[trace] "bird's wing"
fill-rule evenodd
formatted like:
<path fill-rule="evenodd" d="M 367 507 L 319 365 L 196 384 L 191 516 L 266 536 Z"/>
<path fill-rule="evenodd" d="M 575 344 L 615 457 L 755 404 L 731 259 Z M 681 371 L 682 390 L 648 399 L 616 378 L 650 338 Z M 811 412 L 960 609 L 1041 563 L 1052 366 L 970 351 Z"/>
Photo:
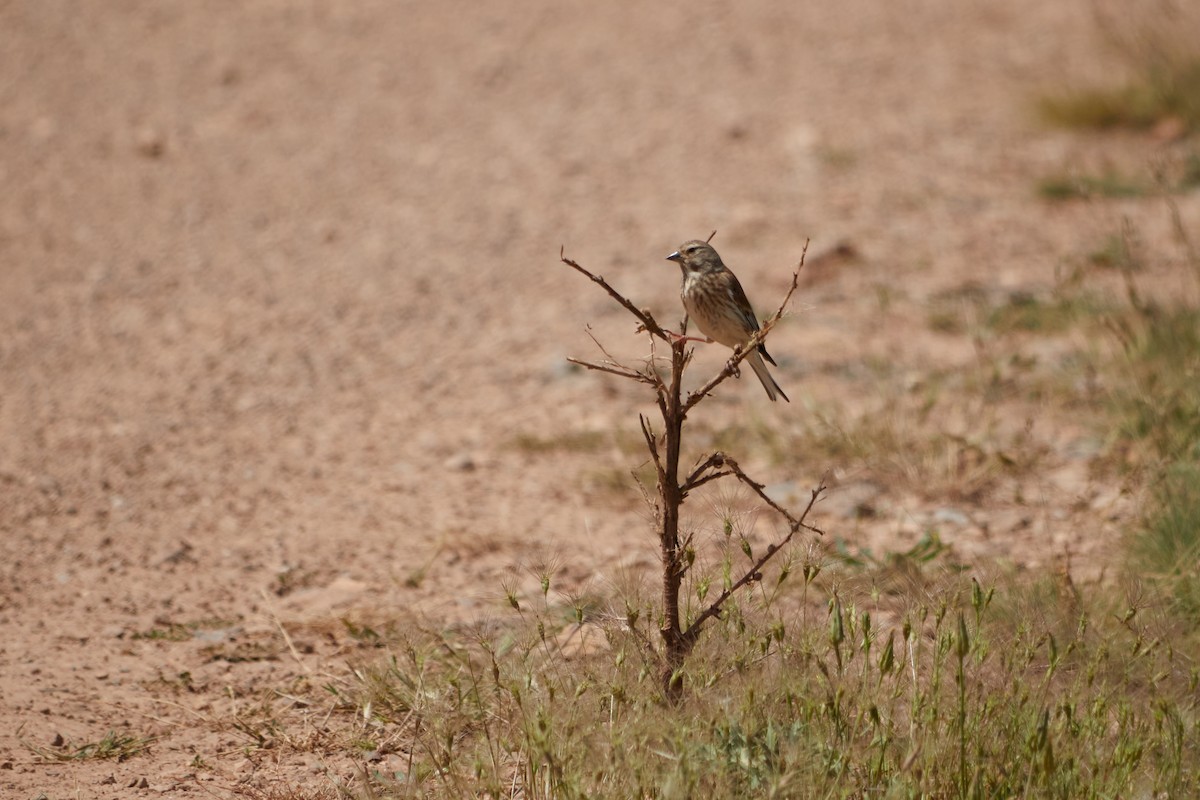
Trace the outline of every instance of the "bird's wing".
<path fill-rule="evenodd" d="M 739 311 L 752 330 L 756 331 L 760 329 L 760 325 L 755 315 L 753 308 L 736 276 L 730 273 L 730 293 Z"/>
<path fill-rule="evenodd" d="M 752 307 L 738 279 L 730 272 L 731 281 L 730 286 L 730 293 L 742 316 L 753 331 L 757 331 L 761 328 Z M 776 362 L 767 351 L 764 344 L 760 343 L 756 349 L 770 363 L 777 366 Z"/>

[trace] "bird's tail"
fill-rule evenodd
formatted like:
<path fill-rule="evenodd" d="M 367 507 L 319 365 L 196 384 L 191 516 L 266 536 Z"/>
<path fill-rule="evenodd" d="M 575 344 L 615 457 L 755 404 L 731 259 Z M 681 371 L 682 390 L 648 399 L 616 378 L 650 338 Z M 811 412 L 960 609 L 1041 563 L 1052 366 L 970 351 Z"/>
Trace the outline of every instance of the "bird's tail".
<path fill-rule="evenodd" d="M 759 352 L 753 352 L 745 359 L 750 365 L 764 387 L 771 401 L 776 401 L 777 397 L 782 397 L 785 401 L 791 402 L 770 373 Z"/>

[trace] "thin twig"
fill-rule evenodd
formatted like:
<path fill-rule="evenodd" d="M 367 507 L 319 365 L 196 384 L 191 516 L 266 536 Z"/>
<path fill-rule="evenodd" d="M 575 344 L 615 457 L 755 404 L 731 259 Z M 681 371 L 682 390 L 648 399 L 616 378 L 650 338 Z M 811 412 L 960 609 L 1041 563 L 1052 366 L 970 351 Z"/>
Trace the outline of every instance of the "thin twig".
<path fill-rule="evenodd" d="M 561 247 L 560 252 L 560 260 L 564 263 L 585 275 L 591 280 L 601 286 L 605 291 L 639 320 L 647 331 L 665 341 L 670 341 L 669 337 L 648 312 L 639 309 L 630 301 L 614 289 L 600 276 L 592 273 L 574 261 L 565 257 L 565 247 Z"/>
<path fill-rule="evenodd" d="M 653 380 L 644 373 L 621 366 L 617 364 L 599 364 L 578 359 L 568 356 L 567 361 L 589 369 L 606 372 L 633 380 L 648 384 L 652 386 L 655 385 Z"/>
<path fill-rule="evenodd" d="M 585 332 L 607 359 L 609 363 L 617 363 L 616 359 L 603 345 L 596 337 L 593 333 L 590 325 L 585 325 Z"/>
<path fill-rule="evenodd" d="M 267 608 L 268 613 L 285 642 L 293 658 L 300 667 L 307 673 L 311 675 L 313 670 L 305 663 L 287 631 L 280 620 L 271 607 L 271 600 L 265 589 L 260 589 L 260 593 Z"/>
<path fill-rule="evenodd" d="M 644 483 L 637 473 L 637 469 L 632 469 L 630 473 L 642 496 L 647 505 L 653 512 L 656 519 L 660 513 L 660 508 L 656 502 L 651 498 L 647 489 Z"/>
<path fill-rule="evenodd" d="M 732 474 L 730 471 L 719 471 L 707 474 L 700 478 L 690 483 L 687 488 L 683 490 L 684 497 L 693 489 L 700 487 L 710 482 Z"/>
<path fill-rule="evenodd" d="M 791 513 L 775 502 L 765 493 L 763 485 L 750 478 L 733 459 L 722 453 L 717 453 L 713 456 L 721 456 L 721 466 L 726 468 L 748 486 L 765 503 L 787 519 L 790 526 L 797 527 L 803 527 L 819 535 L 824 535 L 823 531 L 802 521 L 812 505 L 811 501 L 800 518 L 793 517 Z M 819 491 L 824 489 L 824 482 L 822 480 Z"/>
<path fill-rule="evenodd" d="M 686 640 L 692 641 L 698 636 L 703 625 L 710 619 L 718 615 L 726 601 L 745 585 L 761 579 L 761 568 L 785 547 L 800 529 L 806 529 L 821 532 L 804 522 L 819 496 L 825 491 L 826 487 L 823 481 L 818 487 L 812 491 L 810 500 L 798 519 L 790 523 L 788 533 L 778 542 L 768 545 L 767 549 L 740 578 L 724 590 L 688 627 L 683 635 Z M 791 515 L 783 512 L 791 521 Z M 772 507 L 779 508 L 775 504 L 771 503 Z M 756 485 L 747 478 L 751 485 Z M 739 468 L 738 473 L 744 477 Z"/>
<path fill-rule="evenodd" d="M 718 468 L 724 464 L 725 455 L 720 452 L 712 454 L 702 463 L 698 465 L 681 485 L 680 490 L 684 499 L 693 490 L 707 483 L 734 473 Z M 716 470 L 711 472 L 707 470 Z"/>
<path fill-rule="evenodd" d="M 658 480 L 661 484 L 665 479 L 665 469 L 662 463 L 658 449 L 655 436 L 651 430 L 647 418 L 643 415 L 639 414 L 639 420 L 644 437 L 649 451 L 653 459 Z"/>
<path fill-rule="evenodd" d="M 652 335 L 649 339 L 650 349 L 650 355 L 647 361 L 646 373 L 653 377 L 655 390 L 660 397 L 665 396 L 668 390 L 666 385 L 659 374 L 656 365 L 658 359 L 655 339 Z"/>
<path fill-rule="evenodd" d="M 694 469 L 681 486 L 681 490 L 686 492 L 698 485 L 696 482 L 705 471 L 709 469 L 719 467 L 724 463 L 725 455 L 719 451 L 711 455 Z"/>

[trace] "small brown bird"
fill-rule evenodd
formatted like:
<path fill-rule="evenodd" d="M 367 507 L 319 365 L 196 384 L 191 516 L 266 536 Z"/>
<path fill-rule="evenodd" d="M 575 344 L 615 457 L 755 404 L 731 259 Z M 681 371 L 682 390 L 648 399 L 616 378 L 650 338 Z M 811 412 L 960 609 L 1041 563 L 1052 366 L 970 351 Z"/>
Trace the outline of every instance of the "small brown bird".
<path fill-rule="evenodd" d="M 681 299 L 688 315 L 708 338 L 708 342 L 716 342 L 732 348 L 743 347 L 760 326 L 748 299 L 736 276 L 725 266 L 714 248 L 704 241 L 692 240 L 679 246 L 667 259 L 678 263 L 682 271 Z M 778 366 L 763 345 L 759 344 L 755 352 L 750 353 L 746 359 L 763 385 L 770 399 L 774 401 L 779 397 L 791 402 L 768 371 L 763 359 Z"/>

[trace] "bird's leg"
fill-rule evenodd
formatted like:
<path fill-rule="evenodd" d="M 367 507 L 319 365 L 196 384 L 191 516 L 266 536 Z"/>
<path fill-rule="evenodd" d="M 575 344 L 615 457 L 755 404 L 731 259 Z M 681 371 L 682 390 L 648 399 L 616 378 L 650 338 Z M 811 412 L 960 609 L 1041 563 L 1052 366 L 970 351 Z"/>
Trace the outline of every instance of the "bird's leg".
<path fill-rule="evenodd" d="M 676 342 L 683 342 L 692 341 L 704 343 L 714 343 L 713 339 L 707 337 L 703 338 L 689 336 L 675 333 L 671 331 L 664 329 L 664 333 L 666 334 Z"/>

